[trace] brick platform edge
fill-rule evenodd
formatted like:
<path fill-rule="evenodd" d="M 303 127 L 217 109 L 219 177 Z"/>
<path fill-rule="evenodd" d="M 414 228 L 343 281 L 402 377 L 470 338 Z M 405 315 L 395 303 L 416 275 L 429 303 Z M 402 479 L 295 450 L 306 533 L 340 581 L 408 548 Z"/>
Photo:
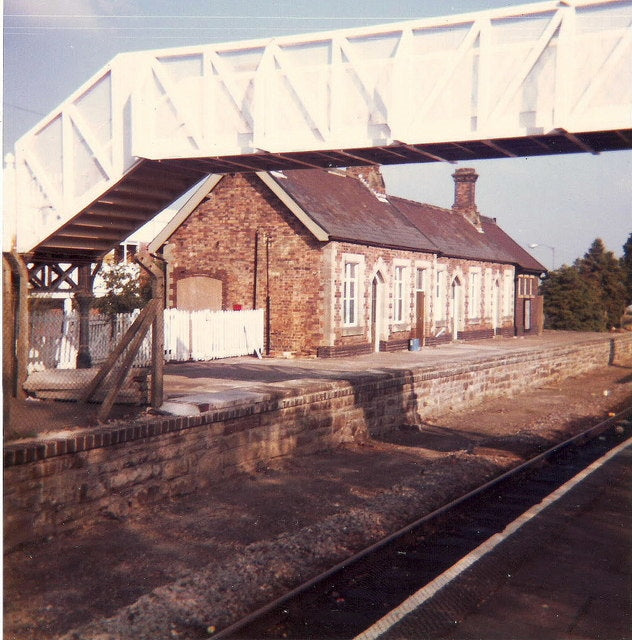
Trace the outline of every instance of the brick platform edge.
<path fill-rule="evenodd" d="M 629 359 L 632 355 L 632 334 L 619 334 L 608 339 L 591 339 L 568 346 L 515 353 L 463 363 L 373 374 L 347 374 L 337 381 L 305 381 L 259 395 L 259 401 L 244 403 L 190 417 L 163 417 L 137 423 L 87 429 L 76 435 L 11 444 L 4 447 L 4 503 L 5 549 L 64 530 L 71 530 L 98 515 L 122 518 L 137 506 L 202 489 L 224 478 L 256 469 L 258 465 L 274 457 L 325 450 L 343 442 L 358 441 L 405 423 L 412 424 L 443 409 L 456 409 L 493 396 L 514 394 L 529 386 L 537 386 Z"/>

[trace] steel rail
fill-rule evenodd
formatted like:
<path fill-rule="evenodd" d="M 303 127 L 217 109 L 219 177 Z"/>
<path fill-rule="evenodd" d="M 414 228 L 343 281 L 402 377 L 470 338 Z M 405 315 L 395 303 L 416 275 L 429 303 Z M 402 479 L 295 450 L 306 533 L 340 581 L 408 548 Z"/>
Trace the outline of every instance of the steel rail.
<path fill-rule="evenodd" d="M 226 638 L 261 617 L 279 607 L 289 600 L 299 595 L 318 583 L 385 546 L 398 538 L 440 516 L 506 480 L 542 462 L 559 451 L 575 444 L 583 444 L 595 438 L 612 427 L 619 421 L 632 416 L 632 405 L 613 416 L 557 444 L 532 458 L 505 472 L 474 489 L 410 523 L 317 575 L 268 603 L 214 634 L 213 639 L 219 639 Z"/>

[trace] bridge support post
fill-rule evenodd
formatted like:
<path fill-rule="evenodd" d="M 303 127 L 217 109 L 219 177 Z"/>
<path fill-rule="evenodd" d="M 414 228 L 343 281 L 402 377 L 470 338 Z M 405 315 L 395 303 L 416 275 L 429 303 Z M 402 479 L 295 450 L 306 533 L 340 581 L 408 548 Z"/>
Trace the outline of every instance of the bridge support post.
<path fill-rule="evenodd" d="M 14 398 L 24 396 L 22 385 L 19 380 L 23 375 L 18 367 L 17 348 L 18 324 L 16 320 L 19 316 L 18 309 L 18 296 L 16 292 L 19 277 L 16 273 L 13 257 L 7 253 L 3 253 L 2 268 L 2 306 L 3 328 L 2 352 L 3 382 L 3 423 L 7 429 L 11 423 L 11 415 Z"/>
<path fill-rule="evenodd" d="M 77 303 L 79 315 L 79 341 L 78 350 L 76 358 L 76 369 L 82 369 L 90 368 L 92 364 L 89 341 L 90 335 L 89 318 L 90 320 L 90 308 L 93 297 L 91 287 L 89 266 L 81 266 L 79 269 L 79 287 L 74 296 Z"/>
<path fill-rule="evenodd" d="M 3 416 L 3 422 L 6 428 L 10 423 L 11 398 L 15 395 L 14 387 L 15 377 L 15 333 L 14 318 L 15 304 L 13 292 L 13 278 L 10 264 L 8 259 L 3 253 L 2 268 L 2 317 L 3 321 L 2 344 Z"/>

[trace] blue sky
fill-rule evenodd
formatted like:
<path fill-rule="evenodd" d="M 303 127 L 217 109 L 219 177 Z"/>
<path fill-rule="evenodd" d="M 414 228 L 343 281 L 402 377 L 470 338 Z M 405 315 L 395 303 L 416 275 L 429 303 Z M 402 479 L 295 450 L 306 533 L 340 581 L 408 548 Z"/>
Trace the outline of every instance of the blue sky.
<path fill-rule="evenodd" d="M 518 3 L 504 0 L 323 0 L 121 0 L 4 0 L 4 46 L 3 153 L 10 151 L 15 141 L 119 52 L 216 42 L 223 42 L 359 26 L 507 6 Z M 632 229 L 632 151 L 604 153 L 598 156 L 583 154 L 538 158 L 522 158 L 468 162 L 480 175 L 476 192 L 481 213 L 497 218 L 499 224 L 522 245 L 539 244 L 531 253 L 551 268 L 554 246 L 556 266 L 571 262 L 585 252 L 596 237 L 600 237 L 617 256 Z M 448 207 L 453 203 L 453 165 L 437 164 L 391 166 L 384 169 L 388 190 L 393 194 Z"/>

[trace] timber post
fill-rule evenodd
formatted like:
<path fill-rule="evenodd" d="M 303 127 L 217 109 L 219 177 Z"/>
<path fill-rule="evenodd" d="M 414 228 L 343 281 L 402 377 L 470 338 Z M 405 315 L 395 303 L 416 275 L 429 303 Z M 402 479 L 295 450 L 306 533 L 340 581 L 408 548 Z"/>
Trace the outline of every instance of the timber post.
<path fill-rule="evenodd" d="M 159 258 L 144 251 L 137 254 L 136 259 L 139 264 L 149 275 L 151 280 L 152 300 L 156 301 L 156 312 L 152 324 L 152 373 L 151 378 L 150 401 L 152 408 L 158 408 L 162 405 L 164 396 L 163 378 L 164 374 L 164 317 L 165 297 L 164 274 L 162 266 L 158 264 Z"/>
<path fill-rule="evenodd" d="M 15 321 L 16 315 L 16 301 L 13 272 L 9 256 L 3 253 L 2 270 L 3 285 L 2 298 L 3 335 L 2 348 L 3 383 L 3 417 L 5 428 L 10 424 L 12 400 L 16 395 L 16 325 Z"/>
<path fill-rule="evenodd" d="M 29 276 L 24 257 L 14 250 L 3 254 L 10 266 L 10 273 L 9 282 L 5 284 L 5 290 L 10 287 L 14 316 L 11 320 L 11 331 L 12 342 L 10 354 L 11 362 L 9 366 L 12 374 L 11 395 L 16 398 L 21 399 L 25 398 L 24 385 L 28 375 L 29 335 Z M 3 364 L 8 364 L 8 360 L 3 360 Z M 2 271 L 8 274 L 8 269 Z"/>
<path fill-rule="evenodd" d="M 98 261 L 92 265 L 86 264 L 77 266 L 77 281 L 74 290 L 74 297 L 77 303 L 79 314 L 79 340 L 78 351 L 76 359 L 76 369 L 92 368 L 92 359 L 90 351 L 90 310 L 94 297 L 93 289 L 95 277 L 100 269 L 102 262 Z"/>
<path fill-rule="evenodd" d="M 164 276 L 161 266 L 156 263 L 158 259 L 145 251 L 135 257 L 140 266 L 150 275 L 152 287 L 152 300 L 145 306 L 79 397 L 81 402 L 89 402 L 99 388 L 106 391 L 106 395 L 96 416 L 101 424 L 106 421 L 117 396 L 129 373 L 137 353 L 151 325 L 152 328 L 152 361 L 151 406 L 158 409 L 163 403 L 164 341 Z"/>

